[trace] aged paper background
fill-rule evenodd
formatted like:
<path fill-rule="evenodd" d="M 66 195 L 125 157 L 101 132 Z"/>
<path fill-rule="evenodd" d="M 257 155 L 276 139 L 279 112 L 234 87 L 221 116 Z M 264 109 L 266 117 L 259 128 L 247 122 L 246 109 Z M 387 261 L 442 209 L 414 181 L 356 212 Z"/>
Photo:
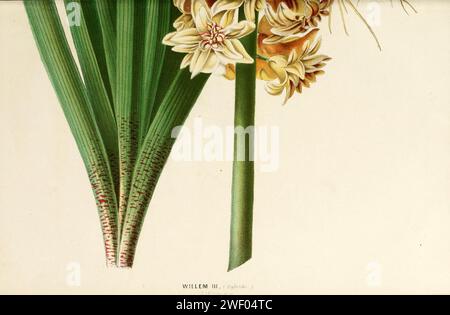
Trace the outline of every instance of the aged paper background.
<path fill-rule="evenodd" d="M 167 293 L 171 294 L 222 293 L 274 293 L 450 293 L 450 43 L 450 2 L 411 0 L 421 14 L 407 16 L 397 4 L 380 3 L 379 26 L 374 26 L 384 48 L 381 54 L 364 26 L 352 14 L 349 20 L 350 38 L 345 35 L 337 17 L 332 36 L 324 26 L 322 51 L 334 58 L 316 85 L 283 107 L 280 98 L 268 97 L 261 82 L 258 86 L 257 125 L 280 127 L 280 168 L 274 173 L 256 173 L 256 191 L 253 259 L 240 269 L 227 274 L 228 229 L 230 205 L 231 164 L 227 162 L 169 162 L 159 184 L 143 229 L 133 270 L 105 269 L 100 229 L 95 206 L 80 157 L 35 47 L 22 4 L 9 1 L 0 1 L 0 144 L 0 293 Z M 227 126 L 233 122 L 233 84 L 215 76 L 208 84 L 188 120 L 188 126 L 200 116 L 205 124 Z M 182 283 L 216 283 L 222 288 L 217 290 L 183 289 Z M 366 15 L 375 9 L 363 1 L 360 6 Z"/>

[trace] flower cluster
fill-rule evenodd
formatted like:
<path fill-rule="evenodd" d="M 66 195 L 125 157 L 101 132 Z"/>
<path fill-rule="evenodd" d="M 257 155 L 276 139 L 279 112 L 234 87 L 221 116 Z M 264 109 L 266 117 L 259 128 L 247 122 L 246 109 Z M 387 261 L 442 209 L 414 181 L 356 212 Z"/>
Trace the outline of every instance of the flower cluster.
<path fill-rule="evenodd" d="M 163 44 L 171 46 L 174 51 L 186 54 L 180 68 L 188 67 L 193 77 L 200 73 L 213 73 L 219 68 L 225 68 L 225 78 L 234 79 L 235 75 L 235 63 L 256 63 L 258 79 L 266 81 L 266 90 L 273 95 L 279 95 L 285 92 L 285 102 L 293 96 L 295 92 L 301 93 L 304 87 L 308 87 L 316 80 L 316 76 L 322 74 L 325 63 L 331 58 L 318 54 L 320 43 L 318 24 L 324 17 L 329 15 L 333 0 L 173 0 L 174 4 L 179 10 L 181 14 L 174 24 L 176 31 L 167 34 L 163 40 Z M 240 41 L 241 38 L 255 31 L 258 28 L 258 51 L 256 56 L 250 56 Z M 244 7 L 245 19 L 238 21 L 238 9 Z M 261 12 L 260 17 L 256 22 L 256 11 Z"/>

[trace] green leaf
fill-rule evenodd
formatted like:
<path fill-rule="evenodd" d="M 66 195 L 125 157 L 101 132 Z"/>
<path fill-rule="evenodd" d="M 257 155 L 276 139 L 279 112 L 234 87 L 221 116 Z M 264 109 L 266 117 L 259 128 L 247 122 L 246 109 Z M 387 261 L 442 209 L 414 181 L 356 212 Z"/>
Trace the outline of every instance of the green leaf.
<path fill-rule="evenodd" d="M 97 8 L 97 1 L 87 0 L 80 0 L 82 7 L 82 12 L 89 35 L 93 49 L 94 50 L 98 66 L 106 89 L 110 100 L 110 103 L 114 111 L 113 91 L 110 80 L 109 75 L 107 61 L 107 57 L 105 51 L 103 34 L 100 22 L 100 20 Z M 114 7 L 113 3 L 109 4 Z"/>
<path fill-rule="evenodd" d="M 92 186 L 98 209 L 102 227 L 108 265 L 115 265 L 117 246 L 117 204 L 114 191 L 114 186 L 106 151 L 98 128 L 94 119 L 85 88 L 70 50 L 54 3 L 50 0 L 42 0 L 38 1 L 25 1 L 24 3 L 32 31 L 42 60 L 44 64 L 77 144 L 87 170 Z"/>
<path fill-rule="evenodd" d="M 145 81 L 148 76 L 150 70 L 145 62 L 148 45 L 146 41 L 147 17 L 147 13 L 146 11 L 150 3 L 159 3 L 159 1 L 145 0 L 136 2 L 134 34 L 134 57 L 133 64 L 134 62 L 133 77 L 133 97 L 134 111 L 133 115 L 135 115 L 138 129 L 136 130 L 138 139 L 140 139 L 140 135 L 139 131 L 141 127 L 142 119 L 141 121 L 140 113 L 143 107 L 147 107 L 149 106 L 145 97 L 147 92 L 150 88 L 150 83 Z M 155 33 L 157 31 L 152 29 Z"/>
<path fill-rule="evenodd" d="M 137 152 L 137 133 L 138 125 L 136 119 L 136 110 L 133 106 L 134 48 L 135 22 L 135 12 L 136 2 L 133 0 L 121 0 L 117 2 L 117 41 L 116 84 L 115 98 L 116 102 L 116 118 L 118 126 L 119 151 L 120 165 L 120 185 L 118 222 L 120 231 L 122 230 L 122 224 L 126 211 L 132 178 L 132 174 Z"/>
<path fill-rule="evenodd" d="M 149 119 L 149 122 L 152 123 L 160 105 L 161 105 L 167 91 L 170 87 L 180 70 L 180 66 L 184 55 L 179 53 L 177 53 L 166 47 L 162 61 L 162 71 L 158 82 L 158 86 Z M 180 16 L 180 12 L 175 6 L 171 5 L 170 16 L 171 24 Z"/>
<path fill-rule="evenodd" d="M 81 6 L 86 1 L 74 0 L 65 0 L 65 4 L 74 3 L 80 4 L 81 14 L 80 25 L 71 25 L 70 28 L 74 42 L 88 95 L 93 113 L 107 152 L 117 193 L 119 184 L 118 163 L 119 160 L 118 153 L 117 127 L 110 96 L 108 94 L 108 89 L 109 81 L 105 82 L 93 43 L 99 39 L 92 39 L 87 26 L 85 12 L 95 12 L 95 7 Z"/>
<path fill-rule="evenodd" d="M 163 70 L 163 62 L 166 46 L 162 44 L 162 39 L 169 31 L 171 23 L 171 10 L 173 6 L 170 1 L 158 1 L 150 0 L 147 1 L 145 21 L 146 25 L 145 34 L 145 51 L 142 66 L 144 70 L 140 92 L 139 108 L 140 120 L 139 139 L 141 144 L 144 140 L 151 122 L 152 113 L 155 106 L 155 100 L 158 89 L 164 93 L 166 89 L 160 89 L 159 82 L 161 74 Z"/>
<path fill-rule="evenodd" d="M 101 31 L 104 50 L 105 59 L 109 80 L 112 92 L 113 103 L 115 107 L 116 75 L 116 60 L 117 40 L 116 36 L 117 16 L 117 0 L 95 0 L 100 27 Z M 88 25 L 89 28 L 89 22 Z"/>
<path fill-rule="evenodd" d="M 176 76 L 166 94 L 162 103 L 159 108 L 151 125 L 140 152 L 138 158 L 133 178 L 133 183 L 125 219 L 120 247 L 120 266 L 125 267 L 132 267 L 137 243 L 146 212 L 160 175 L 167 160 L 175 140 L 172 136 L 172 131 L 175 127 L 183 125 L 209 77 L 209 75 L 202 74 L 191 80 L 189 70 L 181 70 Z"/>

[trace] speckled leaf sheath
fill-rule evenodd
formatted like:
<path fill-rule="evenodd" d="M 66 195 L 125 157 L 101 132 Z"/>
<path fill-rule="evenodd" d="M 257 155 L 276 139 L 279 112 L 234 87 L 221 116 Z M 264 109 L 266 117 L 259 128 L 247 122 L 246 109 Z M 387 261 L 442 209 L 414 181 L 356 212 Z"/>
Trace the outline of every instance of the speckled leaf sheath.
<path fill-rule="evenodd" d="M 210 75 L 201 74 L 191 81 L 189 71 L 185 70 L 178 72 L 155 116 L 144 142 L 137 161 L 125 220 L 123 230 L 120 246 L 120 267 L 132 267 L 137 244 L 146 212 L 158 180 L 175 140 L 171 136 L 173 128 L 183 124 L 201 92 L 209 76 Z"/>
<path fill-rule="evenodd" d="M 116 118 L 118 126 L 118 130 L 120 169 L 120 181 L 119 204 L 118 223 L 121 230 L 123 220 L 125 216 L 131 184 L 132 174 L 137 152 L 137 130 L 138 126 L 133 105 L 133 65 L 134 49 L 135 8 L 136 4 L 134 0 L 119 0 L 117 3 L 117 60 L 116 64 L 117 68 L 116 79 Z"/>
<path fill-rule="evenodd" d="M 204 74 L 191 81 L 189 71 L 182 71 L 178 68 L 182 58 L 161 44 L 162 39 L 179 13 L 170 1 L 164 2 L 153 0 L 99 0 L 94 3 L 87 0 L 65 1 L 66 5 L 74 3 L 81 9 L 80 25 L 71 26 L 72 35 L 83 77 L 79 73 L 64 34 L 54 0 L 25 1 L 25 5 L 38 48 L 75 138 L 86 166 L 98 206 L 104 238 L 108 266 L 130 267 L 133 262 L 137 242 L 143 219 L 159 177 L 175 140 L 171 138 L 172 129 L 182 124 L 192 108 L 208 77 Z"/>
<path fill-rule="evenodd" d="M 34 37 L 42 59 L 79 149 L 87 170 L 97 205 L 100 218 L 105 246 L 107 265 L 112 266 L 116 264 L 117 239 L 117 204 L 114 191 L 114 186 L 106 150 L 96 122 L 92 114 L 93 110 L 90 105 L 86 91 L 65 37 L 55 5 L 52 0 L 42 0 L 38 1 L 25 1 L 24 3 Z"/>
<path fill-rule="evenodd" d="M 136 2 L 135 3 L 135 18 L 133 49 L 133 81 L 132 114 L 137 128 L 134 132 L 133 136 L 136 137 L 136 149 L 135 154 L 136 156 L 139 148 L 139 141 L 140 135 L 139 131 L 141 127 L 141 119 L 139 113 L 142 109 L 142 107 L 147 107 L 149 106 L 143 95 L 150 87 L 149 82 L 145 82 L 150 69 L 144 63 L 147 47 L 145 40 L 146 34 L 146 29 L 147 11 L 148 5 L 153 0 L 141 0 Z"/>

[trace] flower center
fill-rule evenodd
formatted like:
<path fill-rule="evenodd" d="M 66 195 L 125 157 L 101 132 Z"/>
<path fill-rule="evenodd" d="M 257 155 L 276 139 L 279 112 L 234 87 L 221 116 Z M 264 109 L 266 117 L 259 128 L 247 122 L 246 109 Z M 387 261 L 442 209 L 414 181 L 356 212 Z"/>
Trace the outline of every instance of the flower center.
<path fill-rule="evenodd" d="M 204 48 L 208 49 L 210 48 L 217 49 L 221 47 L 224 41 L 226 36 L 223 31 L 222 27 L 216 23 L 209 23 L 208 26 L 208 31 L 205 32 L 201 34 L 202 40 L 200 44 L 201 47 Z"/>

